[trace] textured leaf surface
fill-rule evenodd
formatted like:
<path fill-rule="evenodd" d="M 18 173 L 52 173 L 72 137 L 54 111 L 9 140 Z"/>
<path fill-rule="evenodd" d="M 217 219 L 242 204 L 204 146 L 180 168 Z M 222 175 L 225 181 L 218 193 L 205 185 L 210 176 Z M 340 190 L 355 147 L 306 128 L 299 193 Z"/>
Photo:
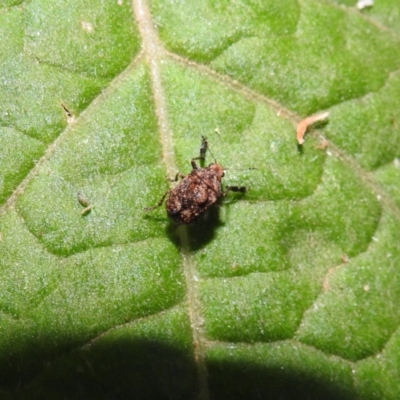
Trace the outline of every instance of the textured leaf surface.
<path fill-rule="evenodd" d="M 395 0 L 376 1 L 374 7 L 358 11 L 354 1 L 189 1 L 143 0 L 87 1 L 33 0 L 29 2 L 8 0 L 0 2 L 0 269 L 0 393 L 2 398 L 39 399 L 103 399 L 126 398 L 151 399 L 400 399 L 400 74 L 400 7 Z M 249 186 L 246 195 L 231 194 L 194 225 L 177 227 L 167 220 L 164 206 L 148 214 L 143 209 L 156 203 L 170 186 L 167 177 L 190 172 L 190 159 L 198 155 L 201 135 L 207 135 L 213 156 L 227 168 L 224 184 Z M 303 118 L 324 110 L 330 113 L 329 120 L 310 130 L 302 147 L 296 146 L 295 125 Z"/>

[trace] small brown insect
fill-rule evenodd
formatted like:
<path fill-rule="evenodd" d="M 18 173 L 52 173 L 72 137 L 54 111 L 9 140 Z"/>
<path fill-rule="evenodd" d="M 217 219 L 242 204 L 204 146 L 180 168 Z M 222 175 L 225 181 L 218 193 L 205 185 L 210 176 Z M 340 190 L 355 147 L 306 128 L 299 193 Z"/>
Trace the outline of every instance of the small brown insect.
<path fill-rule="evenodd" d="M 174 189 L 166 192 L 156 206 L 147 208 L 144 210 L 149 211 L 153 210 L 162 205 L 164 199 L 168 196 L 166 203 L 166 209 L 168 216 L 172 218 L 175 222 L 182 224 L 188 224 L 194 221 L 199 217 L 222 197 L 226 194 L 222 190 L 221 181 L 224 176 L 224 168 L 215 161 L 206 168 L 199 168 L 194 160 L 205 160 L 206 150 L 209 150 L 207 139 L 203 135 L 200 150 L 200 156 L 191 160 L 192 172 L 185 176 L 177 174 L 175 181 L 179 176 L 183 179 Z M 232 186 L 228 186 L 225 190 L 246 193 L 247 187 Z"/>
<path fill-rule="evenodd" d="M 83 216 L 87 214 L 91 211 L 92 207 L 92 206 L 89 201 L 82 196 L 81 193 L 78 193 L 77 197 L 78 201 L 81 205 L 85 207 L 82 211 L 81 214 Z"/>

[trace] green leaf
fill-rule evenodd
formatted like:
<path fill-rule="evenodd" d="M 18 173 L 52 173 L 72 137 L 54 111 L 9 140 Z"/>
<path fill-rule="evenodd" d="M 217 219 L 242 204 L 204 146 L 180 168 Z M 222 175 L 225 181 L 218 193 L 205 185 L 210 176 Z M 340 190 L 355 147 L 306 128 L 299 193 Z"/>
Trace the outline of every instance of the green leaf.
<path fill-rule="evenodd" d="M 6 399 L 263 399 L 400 399 L 400 245 L 400 5 L 394 0 L 376 1 L 374 6 L 358 11 L 355 0 L 209 1 L 134 0 L 94 1 L 3 0 L 0 4 L 0 241 L 0 395 Z M 164 206 L 146 213 L 172 185 L 167 178 L 191 172 L 190 160 L 198 155 L 202 135 L 207 136 L 210 148 L 207 163 L 216 161 L 227 168 L 223 184 L 249 187 L 247 194 L 230 193 L 195 224 L 177 226 L 168 220 Z M 296 145 L 296 125 L 305 117 L 329 110 L 329 120 L 309 129 L 304 146 Z"/>

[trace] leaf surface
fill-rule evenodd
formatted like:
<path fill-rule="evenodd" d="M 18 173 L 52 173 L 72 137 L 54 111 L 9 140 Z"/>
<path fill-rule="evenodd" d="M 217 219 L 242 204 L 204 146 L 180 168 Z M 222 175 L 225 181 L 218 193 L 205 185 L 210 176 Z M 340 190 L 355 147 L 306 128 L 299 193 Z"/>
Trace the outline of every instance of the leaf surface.
<path fill-rule="evenodd" d="M 89 399 L 134 398 L 215 399 L 304 398 L 315 399 L 396 399 L 400 397 L 400 244 L 400 6 L 393 0 L 378 1 L 372 8 L 358 10 L 351 1 L 233 1 L 187 2 L 167 0 L 69 1 L 33 0 L 29 2 L 8 0 L 0 3 L 0 201 L 0 332 L 0 394 L 5 398 L 38 399 Z M 163 206 L 147 214 L 143 208 L 155 205 L 171 186 L 167 178 L 191 172 L 190 160 L 198 155 L 202 135 L 207 136 L 210 148 L 207 163 L 215 160 L 226 168 L 223 184 L 249 187 L 247 194 L 229 194 L 192 226 L 177 226 L 168 220 Z M 329 120 L 310 129 L 303 146 L 296 146 L 295 125 L 306 116 L 329 110 Z"/>

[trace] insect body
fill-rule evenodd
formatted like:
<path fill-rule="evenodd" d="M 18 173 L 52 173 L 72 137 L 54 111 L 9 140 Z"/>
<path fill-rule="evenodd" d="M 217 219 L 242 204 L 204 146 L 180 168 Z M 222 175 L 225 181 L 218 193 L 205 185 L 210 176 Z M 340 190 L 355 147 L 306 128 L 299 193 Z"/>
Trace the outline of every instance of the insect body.
<path fill-rule="evenodd" d="M 216 203 L 223 194 L 221 188 L 221 180 L 224 175 L 224 169 L 218 164 L 212 164 L 206 168 L 198 168 L 193 161 L 193 169 L 191 173 L 185 177 L 175 189 L 169 192 L 169 196 L 166 205 L 167 214 L 175 221 L 179 223 L 189 223 L 195 220 L 202 214 L 212 205 Z"/>
<path fill-rule="evenodd" d="M 223 197 L 225 194 L 222 190 L 221 181 L 224 176 L 224 168 L 216 162 L 211 164 L 205 168 L 200 168 L 196 165 L 195 160 L 200 159 L 204 160 L 206 151 L 208 148 L 208 144 L 206 138 L 202 136 L 202 142 L 200 150 L 200 156 L 191 160 L 192 169 L 191 173 L 182 177 L 182 181 L 172 190 L 166 192 L 158 204 L 154 207 L 146 208 L 148 212 L 160 206 L 168 194 L 166 209 L 168 216 L 172 218 L 175 222 L 182 224 L 188 224 L 194 221 L 206 211 L 211 206 L 217 202 L 219 198 Z M 247 189 L 244 187 L 230 186 L 226 189 L 244 193 Z"/>

